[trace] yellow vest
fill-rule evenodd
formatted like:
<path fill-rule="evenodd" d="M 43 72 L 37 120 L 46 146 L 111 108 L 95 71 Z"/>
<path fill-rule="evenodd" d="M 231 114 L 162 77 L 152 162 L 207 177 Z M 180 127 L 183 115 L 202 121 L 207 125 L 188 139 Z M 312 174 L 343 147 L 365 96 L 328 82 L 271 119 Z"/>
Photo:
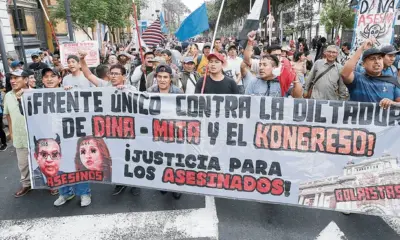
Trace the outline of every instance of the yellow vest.
<path fill-rule="evenodd" d="M 200 63 L 198 63 L 197 68 L 197 72 L 202 76 L 204 75 L 206 68 L 207 64 L 208 66 L 208 61 L 207 57 L 204 56 L 206 55 L 202 55 L 202 57 Z M 197 62 L 197 59 L 194 60 Z"/>

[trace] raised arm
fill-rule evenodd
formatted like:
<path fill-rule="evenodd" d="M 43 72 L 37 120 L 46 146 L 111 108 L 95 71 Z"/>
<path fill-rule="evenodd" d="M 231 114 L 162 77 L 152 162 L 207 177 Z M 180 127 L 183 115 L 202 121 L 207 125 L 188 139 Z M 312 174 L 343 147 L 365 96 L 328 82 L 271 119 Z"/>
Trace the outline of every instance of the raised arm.
<path fill-rule="evenodd" d="M 88 52 L 80 51 L 78 53 L 80 60 L 81 69 L 85 77 L 86 78 L 93 84 L 94 84 L 97 88 L 100 84 L 97 77 L 91 72 L 85 60 L 87 53 Z"/>
<path fill-rule="evenodd" d="M 251 68 L 252 63 L 251 62 L 251 58 L 253 51 L 253 43 L 256 37 L 256 31 L 250 31 L 248 35 L 248 40 L 244 53 L 244 60 L 243 60 L 245 64 Z"/>
<path fill-rule="evenodd" d="M 373 46 L 373 42 L 374 43 L 372 39 L 367 39 L 357 50 L 353 56 L 347 61 L 343 68 L 341 72 L 341 75 L 345 84 L 350 84 L 353 82 L 354 78 L 354 70 L 363 52 L 369 49 Z"/>

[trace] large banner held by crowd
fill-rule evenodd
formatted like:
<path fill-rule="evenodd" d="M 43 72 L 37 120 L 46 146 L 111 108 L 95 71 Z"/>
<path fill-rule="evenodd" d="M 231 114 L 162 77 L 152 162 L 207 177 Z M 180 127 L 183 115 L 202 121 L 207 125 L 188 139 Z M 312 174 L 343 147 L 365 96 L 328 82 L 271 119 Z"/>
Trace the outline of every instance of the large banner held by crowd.
<path fill-rule="evenodd" d="M 399 0 L 360 0 L 359 2 L 355 24 L 354 30 L 353 46 L 353 50 L 356 50 L 366 39 L 374 37 L 377 41 L 375 46 L 379 48 L 383 46 L 391 44 L 393 39 L 394 33 L 394 27 L 396 14 L 396 10 L 399 4 Z"/>
<path fill-rule="evenodd" d="M 113 87 L 67 91 L 51 89 L 27 90 L 24 94 L 24 109 L 29 137 L 31 179 L 34 188 L 55 188 L 85 182 L 119 184 L 174 191 L 282 204 L 291 204 L 326 209 L 398 216 L 400 212 L 400 169 L 397 157 L 400 152 L 400 106 L 393 106 L 389 109 L 380 109 L 379 104 L 302 99 L 258 97 L 237 95 L 156 95 L 118 90 Z"/>

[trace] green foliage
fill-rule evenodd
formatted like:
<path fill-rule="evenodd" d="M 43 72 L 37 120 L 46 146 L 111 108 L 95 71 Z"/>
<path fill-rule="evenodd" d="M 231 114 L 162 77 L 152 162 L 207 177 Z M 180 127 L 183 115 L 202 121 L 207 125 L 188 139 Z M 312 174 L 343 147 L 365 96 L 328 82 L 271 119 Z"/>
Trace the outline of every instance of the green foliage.
<path fill-rule="evenodd" d="M 133 14 L 133 4 L 131 0 L 70 0 L 71 18 L 74 25 L 82 29 L 89 27 L 93 27 L 97 21 L 108 26 L 110 28 L 121 28 L 125 27 L 130 23 L 128 21 L 130 14 Z M 50 18 L 56 22 L 65 21 L 66 15 L 64 4 L 64 0 L 59 0 L 57 6 L 51 10 Z M 141 9 L 147 8 L 147 0 L 135 0 Z"/>
<path fill-rule="evenodd" d="M 355 15 L 354 11 L 350 8 L 348 0 L 327 0 L 321 13 L 321 22 L 325 27 L 327 33 L 331 33 L 332 29 L 336 30 L 336 36 L 341 28 L 347 29 L 352 28 L 354 23 Z"/>

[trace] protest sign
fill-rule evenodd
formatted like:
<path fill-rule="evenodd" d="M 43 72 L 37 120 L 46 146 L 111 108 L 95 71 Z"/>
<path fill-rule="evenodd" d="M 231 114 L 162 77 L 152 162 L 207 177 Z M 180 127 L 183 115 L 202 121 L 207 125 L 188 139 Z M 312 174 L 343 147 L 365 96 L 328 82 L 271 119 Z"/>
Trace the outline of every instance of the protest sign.
<path fill-rule="evenodd" d="M 366 39 L 371 38 L 376 38 L 376 47 L 379 48 L 383 46 L 391 44 L 393 39 L 394 33 L 394 28 L 396 13 L 396 9 L 398 8 L 399 0 L 359 0 L 354 30 L 353 45 L 354 52 Z"/>
<path fill-rule="evenodd" d="M 359 211 L 373 214 L 398 215 L 400 211 L 400 170 L 397 157 L 399 153 L 400 107 L 394 106 L 386 110 L 373 103 L 346 102 L 319 100 L 220 95 L 159 95 L 122 91 L 112 88 L 98 88 L 67 91 L 56 89 L 27 90 L 24 94 L 24 108 L 29 138 L 30 162 L 31 177 L 34 188 L 54 188 L 84 182 L 110 183 L 216 196 L 286 204 L 304 205 L 317 208 L 348 211 Z"/>
<path fill-rule="evenodd" d="M 89 67 L 97 67 L 100 63 L 100 61 L 99 46 L 97 41 L 85 41 L 83 42 L 76 43 L 70 42 L 61 44 L 60 47 L 60 59 L 63 66 L 66 67 L 68 66 L 67 61 L 68 56 L 71 55 L 77 55 L 78 57 L 78 51 L 80 50 L 84 51 L 88 53 L 85 59 Z"/>

